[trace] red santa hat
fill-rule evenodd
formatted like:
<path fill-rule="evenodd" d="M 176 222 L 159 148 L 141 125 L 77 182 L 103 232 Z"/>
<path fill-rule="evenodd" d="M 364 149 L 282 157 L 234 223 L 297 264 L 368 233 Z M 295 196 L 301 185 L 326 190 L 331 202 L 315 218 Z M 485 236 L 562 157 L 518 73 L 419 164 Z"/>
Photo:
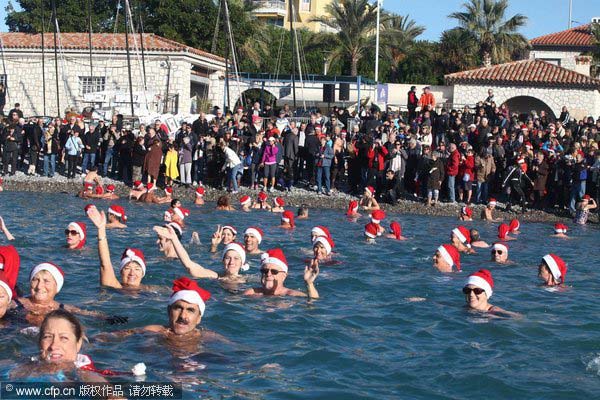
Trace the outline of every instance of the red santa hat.
<path fill-rule="evenodd" d="M 557 234 L 563 233 L 561 234 L 566 234 L 568 230 L 568 227 L 564 224 L 560 223 L 556 223 L 554 226 L 554 232 Z"/>
<path fill-rule="evenodd" d="M 197 197 L 203 197 L 205 193 L 205 191 L 204 187 L 201 187 L 201 186 L 197 188 L 195 192 Z"/>
<path fill-rule="evenodd" d="M 120 265 L 120 272 L 128 264 L 131 262 L 135 262 L 139 264 L 142 269 L 142 278 L 146 273 L 146 264 L 144 255 L 142 251 L 138 249 L 134 248 L 127 248 L 123 253 L 121 258 Z"/>
<path fill-rule="evenodd" d="M 509 228 L 511 233 L 517 232 L 518 231 L 520 227 L 520 223 L 518 219 L 515 218 L 510 221 Z"/>
<path fill-rule="evenodd" d="M 182 207 L 176 207 L 174 208 L 173 209 L 173 213 L 178 215 L 179 218 L 183 220 L 186 217 L 190 215 L 190 210 L 186 209 Z"/>
<path fill-rule="evenodd" d="M 452 229 L 452 234 L 456 236 L 462 244 L 466 245 L 467 247 L 471 247 L 470 243 L 471 241 L 470 231 L 465 227 L 463 226 L 457 226 L 459 227 Z"/>
<path fill-rule="evenodd" d="M 402 228 L 399 222 L 396 221 L 392 221 L 390 224 L 390 233 L 392 233 L 398 241 L 402 236 Z"/>
<path fill-rule="evenodd" d="M 82 222 L 72 222 L 68 225 L 67 229 L 76 230 L 80 237 L 80 242 L 78 246 L 77 245 L 77 249 L 81 248 L 85 245 L 86 239 L 86 233 L 87 231 L 86 224 Z"/>
<path fill-rule="evenodd" d="M 382 210 L 374 210 L 371 214 L 371 222 L 378 224 L 384 219 L 385 219 L 386 215 L 384 211 Z"/>
<path fill-rule="evenodd" d="M 108 212 L 120 218 L 124 221 L 127 221 L 127 217 L 125 211 L 123 207 L 115 204 L 114 204 L 109 207 Z"/>
<path fill-rule="evenodd" d="M 93 189 L 93 185 L 92 183 L 84 182 L 84 190 L 87 191 L 92 191 Z"/>
<path fill-rule="evenodd" d="M 374 239 L 378 236 L 379 232 L 378 225 L 371 222 L 365 225 L 365 227 L 364 234 L 369 238 Z"/>
<path fill-rule="evenodd" d="M 283 222 L 289 223 L 291 227 L 294 227 L 295 226 L 294 219 L 294 215 L 292 211 L 287 210 L 282 213 L 281 220 Z"/>
<path fill-rule="evenodd" d="M 349 203 L 347 213 L 348 216 L 351 216 L 357 213 L 359 206 L 359 205 L 358 201 L 354 200 L 351 200 Z"/>
<path fill-rule="evenodd" d="M 14 289 L 17 282 L 20 268 L 20 257 L 15 247 L 11 245 L 6 246 L 0 246 L 0 278 L 4 283 L 8 285 L 8 290 L 5 289 L 10 298 L 12 298 L 16 296 Z"/>
<path fill-rule="evenodd" d="M 330 232 L 328 228 L 324 226 L 316 226 L 311 229 L 311 235 L 320 236 L 330 237 L 331 239 L 331 235 Z"/>
<path fill-rule="evenodd" d="M 459 271 L 461 270 L 460 259 L 460 254 L 456 247 L 450 244 L 444 244 L 439 246 L 437 250 L 441 256 L 451 267 L 455 267 Z"/>
<path fill-rule="evenodd" d="M 247 228 L 244 233 L 244 235 L 249 235 L 253 236 L 257 239 L 259 244 L 261 243 L 263 238 L 264 234 L 263 230 L 257 227 L 252 226 L 252 227 Z"/>
<path fill-rule="evenodd" d="M 470 218 L 471 218 L 473 214 L 473 210 L 469 207 L 467 206 L 463 206 L 461 209 L 461 214 L 466 216 Z"/>
<path fill-rule="evenodd" d="M 497 242 L 493 244 L 492 249 L 493 250 L 503 251 L 504 253 L 508 254 L 508 247 L 506 244 L 498 242 Z"/>
<path fill-rule="evenodd" d="M 146 190 L 149 191 L 156 190 L 156 187 L 154 183 L 150 182 L 149 181 L 146 185 Z"/>
<path fill-rule="evenodd" d="M 554 254 L 551 253 L 544 256 L 542 260 L 548 267 L 555 280 L 564 283 L 566 277 L 567 269 L 568 269 L 566 264 L 562 258 Z"/>
<path fill-rule="evenodd" d="M 56 283 L 57 287 L 57 294 L 62 289 L 64 282 L 64 273 L 61 268 L 54 264 L 49 262 L 39 264 L 33 268 L 30 274 L 29 278 L 30 282 L 36 274 L 42 271 L 48 271 L 54 279 Z"/>
<path fill-rule="evenodd" d="M 165 225 L 167 227 L 171 227 L 175 232 L 178 238 L 181 239 L 183 232 L 183 230 L 181 226 L 176 222 L 170 222 Z"/>
<path fill-rule="evenodd" d="M 283 207 L 285 206 L 285 202 L 283 198 L 279 197 L 276 197 L 274 201 L 275 205 L 278 207 Z"/>
<path fill-rule="evenodd" d="M 375 190 L 372 186 L 368 186 L 364 189 L 367 191 L 371 193 L 371 195 L 374 195 L 375 194 Z"/>
<path fill-rule="evenodd" d="M 12 299 L 15 294 L 13 291 L 13 288 L 10 287 L 9 281 L 4 272 L 5 271 L 0 271 L 0 288 L 4 289 L 7 295 L 9 304 L 12 300 Z"/>
<path fill-rule="evenodd" d="M 496 206 L 497 204 L 497 202 L 495 198 L 491 197 L 490 197 L 488 201 L 488 206 Z"/>
<path fill-rule="evenodd" d="M 502 240 L 506 240 L 508 234 L 510 230 L 509 225 L 502 223 L 498 228 L 498 238 Z"/>
<path fill-rule="evenodd" d="M 211 298 L 211 293 L 199 287 L 196 281 L 186 277 L 180 277 L 173 282 L 172 293 L 169 299 L 169 306 L 180 300 L 182 300 L 188 303 L 198 305 L 201 315 L 204 315 L 206 306 L 206 302 Z"/>
<path fill-rule="evenodd" d="M 170 186 L 166 186 L 164 190 L 167 195 L 172 195 L 173 193 L 173 188 Z"/>
<path fill-rule="evenodd" d="M 286 258 L 283 252 L 280 248 L 269 249 L 267 252 L 261 254 L 261 266 L 265 266 L 267 264 L 273 264 L 281 268 L 284 272 L 288 273 L 288 263 Z"/>
<path fill-rule="evenodd" d="M 115 189 L 115 186 L 113 184 L 109 184 L 106 189 L 108 193 L 114 193 Z"/>
<path fill-rule="evenodd" d="M 587 201 L 591 200 L 591 196 L 589 194 L 585 194 L 582 199 L 585 200 L 589 200 Z M 1 185 L 1 181 L 0 183 Z"/>
<path fill-rule="evenodd" d="M 249 205 L 251 203 L 251 199 L 250 196 L 246 195 L 245 195 L 241 197 L 239 201 L 241 206 Z"/>
<path fill-rule="evenodd" d="M 492 296 L 493 292 L 494 283 L 491 272 L 486 269 L 480 269 L 480 270 L 470 275 L 467 280 L 465 286 L 470 285 L 475 286 L 484 290 L 488 299 Z"/>
<path fill-rule="evenodd" d="M 333 241 L 330 237 L 326 236 L 317 236 L 313 242 L 313 248 L 318 243 L 322 244 L 326 251 L 327 256 L 328 255 L 332 253 L 331 252 L 335 245 Z"/>
<path fill-rule="evenodd" d="M 222 228 L 222 230 L 228 229 L 229 230 L 233 233 L 234 236 L 237 235 L 237 230 L 232 226 L 228 225 L 224 225 Z"/>
<path fill-rule="evenodd" d="M 101 185 L 97 185 L 95 188 L 95 194 L 98 195 L 102 195 L 104 193 L 104 189 Z"/>
<path fill-rule="evenodd" d="M 133 182 L 133 189 L 139 190 L 143 188 L 143 184 L 142 181 L 138 180 L 137 180 Z"/>
<path fill-rule="evenodd" d="M 231 250 L 237 252 L 240 257 L 242 263 L 241 270 L 245 271 L 249 270 L 249 266 L 246 262 L 246 252 L 243 245 L 233 242 L 226 245 L 223 250 L 222 257 L 223 258 L 224 258 L 226 253 Z"/>
<path fill-rule="evenodd" d="M 260 193 L 259 191 L 258 197 L 259 201 L 263 201 L 263 202 L 267 200 L 268 196 L 266 192 L 261 191 Z"/>

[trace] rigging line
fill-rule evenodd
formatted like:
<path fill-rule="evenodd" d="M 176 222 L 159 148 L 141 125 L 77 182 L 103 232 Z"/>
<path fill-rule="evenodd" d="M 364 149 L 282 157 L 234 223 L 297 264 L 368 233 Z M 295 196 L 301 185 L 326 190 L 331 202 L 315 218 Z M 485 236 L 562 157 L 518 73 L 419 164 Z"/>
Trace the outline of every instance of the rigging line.
<path fill-rule="evenodd" d="M 5 78 L 4 87 L 7 98 L 9 95 L 8 82 L 8 78 L 6 70 L 5 59 L 4 50 L 4 46 L 2 38 L 0 36 L 0 52 L 2 60 L 3 73 Z"/>
<path fill-rule="evenodd" d="M 108 59 L 112 61 L 115 51 L 116 45 L 116 41 L 118 29 L 119 17 L 119 13 L 121 6 L 121 0 L 118 0 L 116 7 L 115 17 L 115 21 L 113 29 L 113 34 L 112 38 L 110 51 Z M 109 101 L 108 108 L 112 108 L 116 100 L 116 94 L 112 87 L 110 88 L 113 93 L 110 97 L 108 97 Z M 108 63 L 104 63 L 104 75 L 107 76 L 107 69 Z"/>
<path fill-rule="evenodd" d="M 215 54 L 217 45 L 217 42 L 219 30 L 219 24 L 221 16 L 221 6 L 219 1 L 219 3 L 218 12 L 216 20 L 215 26 L 211 48 L 211 54 Z"/>
<path fill-rule="evenodd" d="M 222 0 L 225 1 L 225 14 L 226 22 L 228 25 L 229 39 L 229 43 L 230 43 L 234 69 L 236 77 L 236 83 L 238 90 L 238 94 L 240 97 L 240 101 L 243 108 L 245 103 L 244 100 L 244 96 L 241 90 L 240 81 L 240 77 L 238 68 L 236 52 L 233 37 L 233 33 L 231 27 L 229 11 L 228 7 L 227 0 Z"/>
<path fill-rule="evenodd" d="M 68 97 L 70 92 L 67 81 L 65 61 L 61 33 L 57 18 L 55 18 L 55 23 L 58 41 L 58 52 L 60 55 L 60 60 L 62 69 L 61 74 L 64 88 L 65 92 L 65 96 L 67 96 L 67 101 L 69 101 Z M 72 95 L 71 98 L 72 100 Z"/>
<path fill-rule="evenodd" d="M 294 35 L 296 43 L 296 53 L 298 61 L 299 75 L 301 84 L 301 88 L 303 105 L 304 110 L 306 110 L 306 103 L 304 89 L 304 80 L 303 80 L 300 56 L 298 46 L 299 48 L 297 29 L 294 29 Z M 296 14 L 294 5 L 292 2 L 292 18 L 296 18 L 295 17 Z"/>
<path fill-rule="evenodd" d="M 279 76 L 279 73 L 282 61 L 283 45 L 285 30 L 286 29 L 281 28 L 280 45 L 279 44 L 278 55 L 276 65 L 275 77 L 275 81 L 277 81 Z"/>
<path fill-rule="evenodd" d="M 126 11 L 129 17 L 129 23 L 131 27 L 132 35 L 137 58 L 138 60 L 138 64 L 140 75 L 143 79 L 144 75 L 143 68 L 143 64 L 140 55 L 139 48 L 137 42 L 137 37 L 134 25 L 133 24 L 133 20 L 129 0 L 125 0 L 126 7 Z M 143 90 L 144 102 L 145 102 L 146 110 L 148 110 L 148 101 L 147 97 L 146 90 Z"/>

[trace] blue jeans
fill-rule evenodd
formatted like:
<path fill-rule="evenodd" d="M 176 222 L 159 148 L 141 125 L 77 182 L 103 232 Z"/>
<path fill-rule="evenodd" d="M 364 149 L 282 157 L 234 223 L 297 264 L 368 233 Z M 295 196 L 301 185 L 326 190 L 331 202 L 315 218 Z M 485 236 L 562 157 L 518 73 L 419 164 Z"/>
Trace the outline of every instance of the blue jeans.
<path fill-rule="evenodd" d="M 488 196 L 488 183 L 486 182 L 477 182 L 477 193 L 475 202 L 478 203 L 486 203 Z"/>
<path fill-rule="evenodd" d="M 576 212 L 576 202 L 578 198 L 581 199 L 585 195 L 586 189 L 586 181 L 575 181 L 572 186 L 570 193 L 570 197 L 569 208 L 571 212 Z"/>
<path fill-rule="evenodd" d="M 322 192 L 322 186 L 323 176 L 325 179 L 325 185 L 326 193 L 330 193 L 330 166 L 323 166 L 321 167 L 317 167 L 317 176 L 316 174 L 318 193 Z"/>
<path fill-rule="evenodd" d="M 113 158 L 113 148 L 107 148 L 105 155 L 103 166 L 103 175 L 107 177 L 109 162 L 110 164 Z"/>
<path fill-rule="evenodd" d="M 455 193 L 456 195 L 455 186 L 455 180 L 456 176 L 448 176 L 447 186 L 448 186 L 449 195 L 449 199 L 452 203 L 456 202 L 456 200 Z"/>
<path fill-rule="evenodd" d="M 83 155 L 82 168 L 82 172 L 83 174 L 87 173 L 88 164 L 89 162 L 91 168 L 95 166 L 95 162 L 96 154 L 94 153 L 84 153 Z"/>
<path fill-rule="evenodd" d="M 193 176 L 192 178 L 193 182 L 202 182 L 204 179 L 204 158 L 202 157 L 194 161 Z"/>
<path fill-rule="evenodd" d="M 230 184 L 233 185 L 233 191 L 238 191 L 238 189 L 237 176 L 242 172 L 243 168 L 243 164 L 241 163 L 237 165 L 230 169 L 229 174 L 229 178 L 228 187 Z"/>
<path fill-rule="evenodd" d="M 43 168 L 44 176 L 54 177 L 55 172 L 56 158 L 56 154 L 46 154 L 44 155 L 43 164 L 44 162 Z"/>

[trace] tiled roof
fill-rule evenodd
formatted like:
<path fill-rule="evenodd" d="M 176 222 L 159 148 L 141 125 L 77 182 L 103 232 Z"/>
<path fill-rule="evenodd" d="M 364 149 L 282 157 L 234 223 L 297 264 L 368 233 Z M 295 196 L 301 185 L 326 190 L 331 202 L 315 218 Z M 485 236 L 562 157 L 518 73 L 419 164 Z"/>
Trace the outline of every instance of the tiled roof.
<path fill-rule="evenodd" d="M 450 85 L 458 83 L 464 83 L 468 84 L 475 83 L 524 85 L 539 86 L 556 86 L 572 88 L 600 88 L 600 80 L 594 79 L 587 76 L 565 68 L 537 59 L 530 59 L 526 60 L 518 61 L 454 73 L 445 76 L 446 83 Z"/>
<path fill-rule="evenodd" d="M 200 50 L 154 34 L 143 34 L 144 51 L 181 52 L 186 52 L 219 61 L 224 62 L 222 57 Z M 0 39 L 5 49 L 34 49 L 41 48 L 42 35 L 17 32 L 11 32 L 7 33 L 0 33 Z M 93 49 L 110 51 L 123 51 L 126 49 L 124 33 L 96 33 L 92 35 L 92 45 Z M 63 50 L 89 50 L 88 33 L 61 33 L 60 38 Z M 45 47 L 50 50 L 54 49 L 53 33 L 44 33 Z M 134 37 L 130 33 L 129 42 L 130 48 L 134 49 Z M 139 44 L 140 37 L 138 33 L 135 37 Z"/>
<path fill-rule="evenodd" d="M 593 47 L 593 37 L 591 33 L 591 24 L 588 24 L 562 31 L 538 37 L 531 40 L 530 42 L 533 47 L 542 46 L 576 47 L 580 48 Z"/>

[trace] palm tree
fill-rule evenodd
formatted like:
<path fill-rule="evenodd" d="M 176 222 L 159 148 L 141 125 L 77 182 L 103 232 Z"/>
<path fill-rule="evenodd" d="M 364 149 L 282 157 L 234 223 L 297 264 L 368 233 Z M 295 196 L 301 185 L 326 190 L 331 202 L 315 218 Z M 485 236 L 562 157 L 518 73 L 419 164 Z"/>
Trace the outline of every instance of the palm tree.
<path fill-rule="evenodd" d="M 592 64 L 592 72 L 591 70 L 592 77 L 600 77 L 600 23 L 592 23 L 591 28 L 592 37 L 592 41 L 594 45 L 594 49 L 592 51 L 592 55 L 593 59 Z"/>
<path fill-rule="evenodd" d="M 382 41 L 387 51 L 382 52 L 391 64 L 391 80 L 396 83 L 398 76 L 398 68 L 400 63 L 405 59 L 411 48 L 415 44 L 415 39 L 425 31 L 425 27 L 415 24 L 417 23 L 408 16 L 394 15 L 393 14 L 386 17 L 382 25 Z"/>
<path fill-rule="evenodd" d="M 333 51 L 329 53 L 329 62 L 349 61 L 350 65 L 350 74 L 355 77 L 358 73 L 358 63 L 363 57 L 366 51 L 374 45 L 374 35 L 376 27 L 377 5 L 370 4 L 368 0 L 335 0 L 326 6 L 325 10 L 327 15 L 316 17 L 311 19 L 312 22 L 318 22 L 337 32 L 334 37 L 335 43 Z"/>
<path fill-rule="evenodd" d="M 451 73 L 470 69 L 478 64 L 478 44 L 470 34 L 458 28 L 453 28 L 443 32 L 439 44 L 439 54 L 438 61 L 444 72 L 445 73 Z"/>
<path fill-rule="evenodd" d="M 505 15 L 508 7 L 508 0 L 470 0 L 462 5 L 465 11 L 452 13 L 449 17 L 457 20 L 459 24 L 458 29 L 467 34 L 471 35 L 479 44 L 479 54 L 485 67 L 495 63 L 500 63 L 510 61 L 512 55 L 516 50 L 526 48 L 528 43 L 524 36 L 517 31 L 526 24 L 528 18 L 518 13 L 507 20 Z"/>

